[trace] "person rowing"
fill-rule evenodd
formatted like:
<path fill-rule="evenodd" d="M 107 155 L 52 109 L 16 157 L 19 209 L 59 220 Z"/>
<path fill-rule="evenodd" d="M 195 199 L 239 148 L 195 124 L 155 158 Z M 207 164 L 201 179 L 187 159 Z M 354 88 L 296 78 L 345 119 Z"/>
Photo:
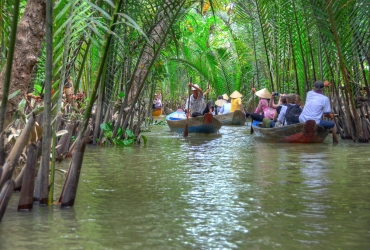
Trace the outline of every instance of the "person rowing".
<path fill-rule="evenodd" d="M 213 114 L 212 113 L 212 112 L 214 108 L 213 102 L 211 100 L 206 104 L 204 100 L 204 95 L 202 89 L 196 84 L 189 83 L 188 86 L 191 87 L 192 95 L 191 93 L 190 98 L 187 99 L 186 106 L 186 113 L 187 117 L 194 117 L 201 116 L 207 113 Z"/>
<path fill-rule="evenodd" d="M 299 120 L 302 124 L 308 120 L 313 120 L 320 126 L 329 129 L 334 127 L 335 123 L 332 121 L 322 120 L 322 115 L 331 119 L 334 119 L 334 115 L 331 111 L 330 101 L 328 97 L 323 94 L 324 86 L 330 86 L 329 82 L 315 81 L 313 90 L 308 92 L 306 98 L 306 102 L 303 111 L 299 116 Z"/>

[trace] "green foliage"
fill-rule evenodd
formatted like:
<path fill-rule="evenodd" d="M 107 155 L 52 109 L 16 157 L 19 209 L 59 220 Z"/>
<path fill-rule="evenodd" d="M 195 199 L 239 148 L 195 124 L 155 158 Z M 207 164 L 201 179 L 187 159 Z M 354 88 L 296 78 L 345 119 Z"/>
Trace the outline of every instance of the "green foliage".
<path fill-rule="evenodd" d="M 9 100 L 13 98 L 19 94 L 20 92 L 20 90 L 18 90 L 12 93 L 8 96 L 8 100 Z"/>
<path fill-rule="evenodd" d="M 116 146 L 128 146 L 134 143 L 135 139 L 135 136 L 131 130 L 127 129 L 123 131 L 122 128 L 123 127 L 119 127 L 117 134 L 115 138 L 113 138 L 113 132 L 114 128 L 109 121 L 106 123 L 100 124 L 100 128 L 101 128 L 104 134 L 104 138 L 107 140 L 104 142 L 112 144 Z M 124 131 L 125 135 L 125 137 L 126 138 L 122 139 Z"/>

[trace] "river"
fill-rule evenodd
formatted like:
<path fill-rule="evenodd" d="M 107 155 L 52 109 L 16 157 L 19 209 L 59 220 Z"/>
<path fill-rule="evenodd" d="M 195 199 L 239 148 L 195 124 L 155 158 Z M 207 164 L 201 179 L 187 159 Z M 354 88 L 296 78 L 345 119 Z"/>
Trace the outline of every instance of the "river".
<path fill-rule="evenodd" d="M 137 145 L 123 148 L 88 146 L 85 154 L 75 206 L 71 209 L 62 209 L 57 205 L 46 207 L 34 206 L 33 212 L 17 212 L 19 193 L 13 194 L 0 226 L 0 249 L 285 249 L 370 249 L 370 162 L 369 145 L 340 140 L 338 145 L 332 145 L 331 134 L 322 144 L 275 144 L 262 142 L 249 133 L 249 127 L 222 127 L 218 135 L 206 135 L 198 136 L 191 134 L 186 138 L 170 132 L 168 126 L 153 126 L 151 132 L 144 133 L 148 139 L 147 145 Z M 63 174 L 58 171 L 56 181 L 57 195 L 63 183 Z M 58 169 L 68 169 L 69 160 L 57 165 Z"/>

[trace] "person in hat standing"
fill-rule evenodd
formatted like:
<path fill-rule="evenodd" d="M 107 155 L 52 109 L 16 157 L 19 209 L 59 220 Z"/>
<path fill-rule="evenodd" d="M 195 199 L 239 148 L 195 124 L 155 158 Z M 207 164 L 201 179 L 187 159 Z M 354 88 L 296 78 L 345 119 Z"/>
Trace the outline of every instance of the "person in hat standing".
<path fill-rule="evenodd" d="M 327 81 L 324 82 L 320 81 L 315 81 L 313 90 L 308 92 L 306 98 L 306 102 L 303 111 L 299 117 L 299 121 L 302 123 L 308 120 L 315 120 L 316 124 L 317 124 L 325 128 L 332 128 L 336 125 L 333 121 L 322 120 L 322 116 L 328 117 L 334 120 L 334 116 L 331 110 L 330 101 L 328 97 L 323 94 L 324 86 L 330 86 L 330 83 Z"/>
<path fill-rule="evenodd" d="M 212 101 L 210 101 L 206 104 L 204 100 L 204 95 L 202 89 L 201 90 L 197 84 L 195 84 L 189 83 L 188 86 L 191 87 L 192 93 L 190 97 L 190 98 L 187 98 L 186 105 L 186 113 L 187 117 L 195 117 L 203 115 L 207 113 L 212 113 L 214 107 Z M 190 103 L 189 104 L 189 99 L 190 99 Z"/>
<path fill-rule="evenodd" d="M 261 121 L 264 119 L 262 118 L 267 118 L 273 121 L 276 110 L 272 107 L 271 108 L 269 104 L 271 96 L 270 92 L 265 88 L 264 88 L 254 93 L 259 97 L 259 102 L 257 107 L 254 113 L 250 114 L 251 118 L 256 121 Z M 254 91 L 254 89 L 251 90 Z"/>
<path fill-rule="evenodd" d="M 152 108 L 154 109 L 159 108 L 163 107 L 162 106 L 161 97 L 162 99 L 161 93 L 157 94 L 156 92 L 154 95 L 154 96 Z"/>
<path fill-rule="evenodd" d="M 244 108 L 243 108 L 241 99 L 242 95 L 242 94 L 237 91 L 235 91 L 230 95 L 231 101 L 231 107 L 230 111 L 231 113 L 237 111 L 235 110 L 239 110 L 243 112 L 244 112 Z"/>

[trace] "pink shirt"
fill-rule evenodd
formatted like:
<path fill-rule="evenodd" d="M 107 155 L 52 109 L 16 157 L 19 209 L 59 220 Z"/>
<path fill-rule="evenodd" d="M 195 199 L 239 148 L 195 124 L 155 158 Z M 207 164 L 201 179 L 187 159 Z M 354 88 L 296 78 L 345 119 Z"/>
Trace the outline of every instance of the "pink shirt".
<path fill-rule="evenodd" d="M 260 99 L 259 103 L 254 113 L 256 113 L 261 114 L 262 112 L 264 113 L 264 117 L 269 119 L 273 119 L 275 111 L 275 109 L 269 106 L 269 101 L 268 103 L 267 99 Z"/>

